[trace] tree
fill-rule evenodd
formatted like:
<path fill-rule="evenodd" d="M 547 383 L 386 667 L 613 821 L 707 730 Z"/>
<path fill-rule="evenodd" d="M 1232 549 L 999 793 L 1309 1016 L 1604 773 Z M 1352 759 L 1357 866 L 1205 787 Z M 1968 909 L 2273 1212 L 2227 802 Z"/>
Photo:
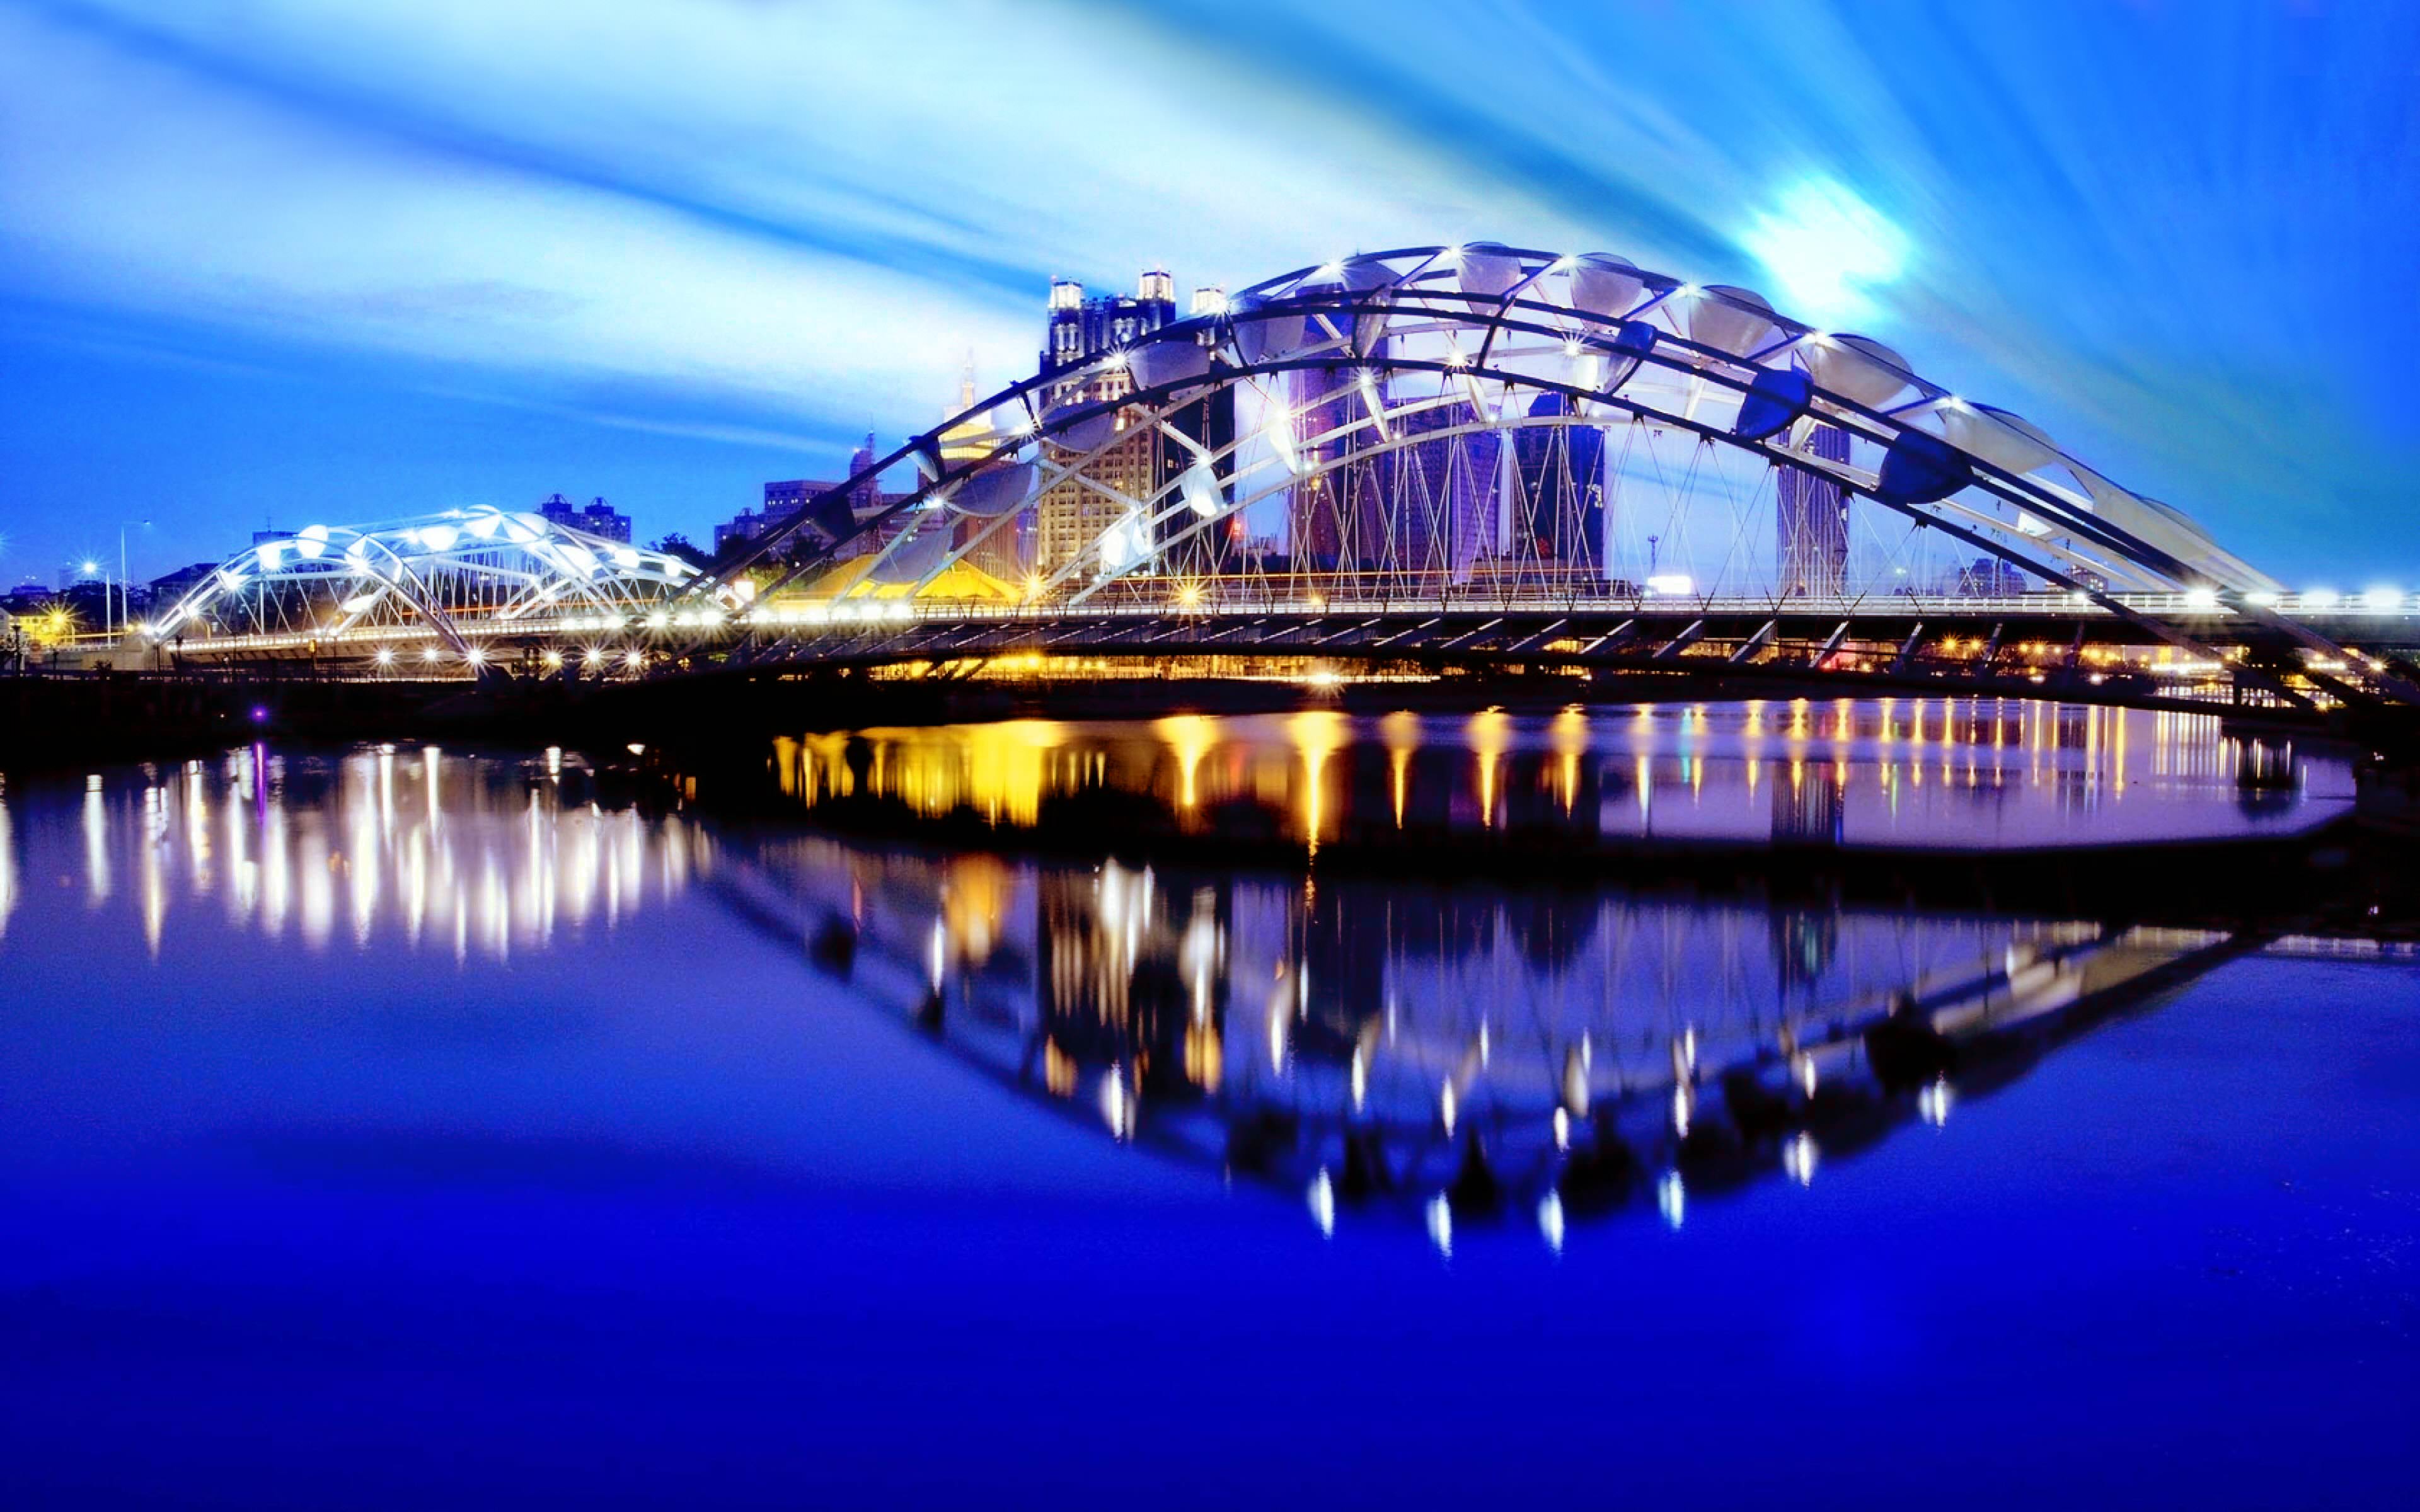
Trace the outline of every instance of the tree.
<path fill-rule="evenodd" d="M 701 571 L 710 566 L 713 559 L 710 554 L 697 548 L 682 533 L 676 532 L 669 533 L 651 544 L 650 549 L 676 557 Z"/>

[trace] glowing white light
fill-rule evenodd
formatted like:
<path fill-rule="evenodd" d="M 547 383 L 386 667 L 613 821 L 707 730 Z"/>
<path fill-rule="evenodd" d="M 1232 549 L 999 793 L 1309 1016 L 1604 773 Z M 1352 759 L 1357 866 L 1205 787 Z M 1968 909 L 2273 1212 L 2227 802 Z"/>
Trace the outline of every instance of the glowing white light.
<path fill-rule="evenodd" d="M 1870 292 L 1898 279 L 1906 263 L 1907 239 L 1899 228 L 1847 188 L 1830 179 L 1810 179 L 1788 189 L 1774 208 L 1757 216 L 1741 239 L 1742 245 L 1772 272 L 1792 307 L 1829 315 L 1861 313 L 1871 306 Z"/>
<path fill-rule="evenodd" d="M 2375 611 L 2392 610 L 2401 606 L 2404 594 L 2395 587 L 2381 585 L 2370 588 L 2364 593 L 2362 602 L 2366 608 Z"/>
<path fill-rule="evenodd" d="M 434 663 L 440 659 L 440 652 L 434 647 L 424 648 L 421 658 L 424 663 Z"/>
<path fill-rule="evenodd" d="M 1565 1215 L 1559 1195 L 1549 1190 L 1542 1198 L 1537 1208 L 1537 1217 L 1541 1232 L 1550 1250 L 1557 1254 L 1561 1254 L 1565 1236 Z"/>
<path fill-rule="evenodd" d="M 1818 1148 L 1810 1135 L 1801 1131 L 1783 1146 L 1782 1158 L 1785 1170 L 1802 1186 L 1810 1185 L 1819 1157 Z"/>
<path fill-rule="evenodd" d="M 1920 1090 L 1917 1101 L 1920 1116 L 1927 1124 L 1938 1128 L 1945 1125 L 1953 1101 L 1953 1093 L 1949 1083 L 1945 1079 L 1937 1079 Z"/>
<path fill-rule="evenodd" d="M 648 614 L 645 619 L 647 628 L 659 630 L 665 628 L 668 623 L 668 616 L 663 610 L 658 610 Z"/>
<path fill-rule="evenodd" d="M 2268 608 L 2276 605 L 2280 596 L 2274 592 L 2257 590 L 2246 593 L 2243 596 L 2245 603 L 2256 607 Z"/>
<path fill-rule="evenodd" d="M 374 658 L 377 663 L 381 666 L 391 666 L 395 659 L 395 654 L 392 648 L 386 647 L 380 647 L 376 651 Z"/>
<path fill-rule="evenodd" d="M 1693 579 L 1686 574 L 1662 574 L 1649 577 L 1646 580 L 1647 591 L 1652 594 L 1670 596 L 1685 596 L 1693 592 Z"/>
<path fill-rule="evenodd" d="M 1333 1186 L 1328 1171 L 1323 1166 L 1313 1178 L 1307 1192 L 1308 1206 L 1323 1237 L 1332 1237 L 1335 1223 L 1336 1204 Z"/>
<path fill-rule="evenodd" d="M 1441 1255 L 1450 1258 L 1451 1254 L 1452 1220 L 1450 1207 L 1445 1196 L 1439 1193 L 1426 1206 L 1425 1216 L 1428 1234 Z"/>
<path fill-rule="evenodd" d="M 1443 1130 L 1448 1135 L 1451 1134 L 1454 1129 L 1458 1111 L 1456 1095 L 1450 1081 L 1442 1087 L 1440 1102 L 1440 1115 Z"/>
<path fill-rule="evenodd" d="M 2217 608 L 2219 603 L 2218 595 L 2215 590 L 2205 586 L 2189 589 L 2183 596 L 2187 608 L 2198 609 L 2211 609 Z"/>
<path fill-rule="evenodd" d="M 421 546 L 427 550 L 441 552 L 451 549 L 458 543 L 459 532 L 456 528 L 448 525 L 432 525 L 421 529 L 418 533 Z"/>
<path fill-rule="evenodd" d="M 1669 1227 L 1677 1231 L 1683 1227 L 1685 1211 L 1685 1186 L 1678 1170 L 1665 1173 L 1657 1187 L 1658 1209 Z"/>

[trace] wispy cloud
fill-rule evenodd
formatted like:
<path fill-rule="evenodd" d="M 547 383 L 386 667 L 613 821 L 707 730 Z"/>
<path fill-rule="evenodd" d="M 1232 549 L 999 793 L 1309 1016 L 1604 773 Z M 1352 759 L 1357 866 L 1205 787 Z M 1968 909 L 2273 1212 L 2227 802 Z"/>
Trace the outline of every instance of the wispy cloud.
<path fill-rule="evenodd" d="M 2042 25 L 2033 6 L 1547 6 L 1489 0 L 1407 17 L 1398 6 L 1239 0 L 1146 5 L 593 2 L 574 9 L 530 0 L 27 0 L 0 3 L 0 295 L 81 305 L 334 355 L 461 367 L 465 392 L 740 445 L 929 423 L 969 353 L 998 382 L 1032 363 L 1036 294 L 1052 272 L 1123 284 L 1148 261 L 1231 286 L 1357 247 L 1480 238 L 1625 251 L 1681 273 L 1798 294 L 1813 319 L 1854 318 L 1963 390 L 2023 409 L 2132 483 L 2290 555 L 2324 546 L 2273 525 L 2280 500 L 2341 528 L 2420 462 L 2412 422 L 2382 399 L 2415 317 L 2391 292 L 2420 253 L 2409 208 L 2420 127 L 2401 60 L 2420 53 L 2420 23 L 2407 8 L 2108 9 Z M 1848 192 L 1885 258 L 1854 277 L 1808 270 L 1827 232 L 1792 209 L 1826 197 Z"/>

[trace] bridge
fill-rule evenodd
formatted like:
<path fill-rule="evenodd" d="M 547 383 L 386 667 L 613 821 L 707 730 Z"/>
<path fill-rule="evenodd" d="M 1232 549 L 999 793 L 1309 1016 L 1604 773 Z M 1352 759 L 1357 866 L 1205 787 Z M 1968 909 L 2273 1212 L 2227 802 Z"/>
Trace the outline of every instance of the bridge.
<path fill-rule="evenodd" d="M 303 660 L 361 675 L 477 674 L 507 668 L 563 676 L 1132 676 L 1183 662 L 1201 676 L 1311 680 L 1487 674 L 1831 683 L 1847 691 L 1917 683 L 2157 705 L 2222 703 L 2293 718 L 2420 707 L 2413 598 L 2295 593 L 2225 549 L 2181 511 L 2118 484 L 2024 420 L 1922 377 L 1881 342 L 1793 320 L 1749 289 L 1692 284 L 1606 254 L 1565 255 L 1481 243 L 1373 253 L 1276 276 L 1187 319 L 1052 363 L 909 440 L 706 566 L 590 538 L 532 516 L 484 510 L 369 527 L 318 527 L 242 553 L 143 632 L 161 661 Z"/>

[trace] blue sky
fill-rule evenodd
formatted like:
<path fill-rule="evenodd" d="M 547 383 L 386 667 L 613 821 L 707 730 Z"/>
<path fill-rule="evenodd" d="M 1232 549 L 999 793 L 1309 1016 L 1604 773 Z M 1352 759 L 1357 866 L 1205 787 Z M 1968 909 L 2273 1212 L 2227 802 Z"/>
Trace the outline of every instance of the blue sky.
<path fill-rule="evenodd" d="M 1793 315 L 1882 337 L 1967 395 L 2018 409 L 2127 485 L 2188 509 L 2231 547 L 2294 583 L 2420 582 L 2420 534 L 2404 494 L 2420 445 L 2398 370 L 2414 334 L 2420 8 L 2388 4 L 1894 4 L 1355 5 L 785 5 L 768 0 L 0 0 L 0 578 L 54 580 L 70 559 L 114 550 L 123 522 L 138 575 L 227 553 L 255 527 L 602 493 L 636 515 L 642 533 L 703 532 L 775 478 L 832 472 L 867 428 L 892 438 L 939 418 L 970 353 L 987 389 L 1030 369 L 1049 276 L 1125 287 L 1147 261 L 1229 287 L 1354 249 L 1471 239 L 1624 254 L 1683 276 L 1758 286 Z"/>

